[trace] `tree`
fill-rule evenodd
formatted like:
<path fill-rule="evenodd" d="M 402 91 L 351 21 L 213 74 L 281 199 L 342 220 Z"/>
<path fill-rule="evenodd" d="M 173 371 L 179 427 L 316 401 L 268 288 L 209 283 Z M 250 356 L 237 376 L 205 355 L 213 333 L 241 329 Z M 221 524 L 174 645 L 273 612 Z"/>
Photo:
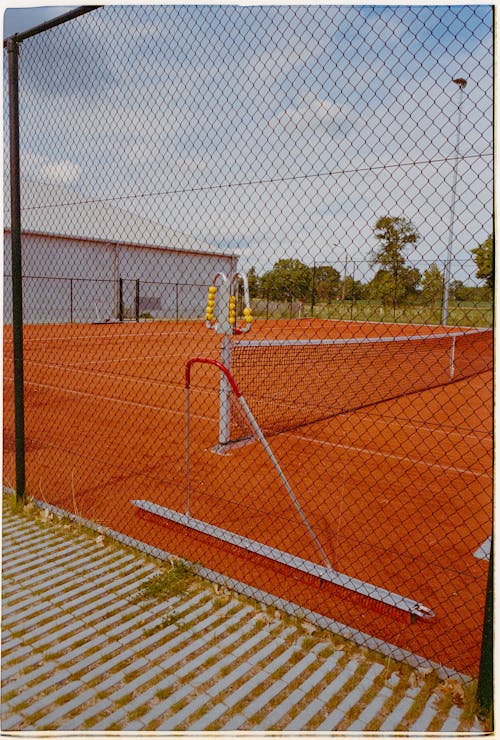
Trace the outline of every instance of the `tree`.
<path fill-rule="evenodd" d="M 247 275 L 248 285 L 250 298 L 254 298 L 258 295 L 259 289 L 259 279 L 257 275 L 254 267 L 249 269 Z"/>
<path fill-rule="evenodd" d="M 419 270 L 415 268 L 402 267 L 394 274 L 387 270 L 379 270 L 368 285 L 367 289 L 368 299 L 380 301 L 385 305 L 392 305 L 394 309 L 399 305 L 411 297 L 417 295 L 417 287 L 420 283 L 421 277 Z"/>
<path fill-rule="evenodd" d="M 423 305 L 441 305 L 443 297 L 444 281 L 443 275 L 436 263 L 432 265 L 424 271 L 421 283 L 422 290 L 421 294 Z"/>
<path fill-rule="evenodd" d="M 340 279 L 340 275 L 339 271 L 328 265 L 313 267 L 314 285 L 314 297 L 317 302 L 322 303 L 331 303 L 337 296 L 339 292 Z"/>
<path fill-rule="evenodd" d="M 420 237 L 416 229 L 411 222 L 404 218 L 400 217 L 395 217 L 385 216 L 378 219 L 375 225 L 375 238 L 379 241 L 380 245 L 379 250 L 375 252 L 372 261 L 373 264 L 379 264 L 383 269 L 387 270 L 395 277 L 400 269 L 405 263 L 404 251 L 408 245 L 416 243 Z"/>
<path fill-rule="evenodd" d="M 281 301 L 302 300 L 309 300 L 311 295 L 312 277 L 312 269 L 297 259 L 282 259 L 276 262 L 272 270 L 264 274 L 260 280 L 260 288 L 261 294 L 273 300 Z"/>
<path fill-rule="evenodd" d="M 361 282 L 356 280 L 350 276 L 346 276 L 344 280 L 342 280 L 339 287 L 344 300 L 351 301 L 360 300 L 364 298 L 364 287 Z"/>
<path fill-rule="evenodd" d="M 493 291 L 494 283 L 493 252 L 493 237 L 491 233 L 484 242 L 471 250 L 475 262 L 477 267 L 476 276 L 485 281 L 489 289 Z"/>
<path fill-rule="evenodd" d="M 373 252 L 372 265 L 380 265 L 381 269 L 370 283 L 369 295 L 374 298 L 381 298 L 385 304 L 393 304 L 394 308 L 412 294 L 416 293 L 416 287 L 420 279 L 420 274 L 418 270 L 405 267 L 406 259 L 404 253 L 408 246 L 417 242 L 420 237 L 417 230 L 411 222 L 405 218 L 399 217 L 384 216 L 377 220 L 374 230 L 375 237 L 379 243 L 379 248 Z"/>

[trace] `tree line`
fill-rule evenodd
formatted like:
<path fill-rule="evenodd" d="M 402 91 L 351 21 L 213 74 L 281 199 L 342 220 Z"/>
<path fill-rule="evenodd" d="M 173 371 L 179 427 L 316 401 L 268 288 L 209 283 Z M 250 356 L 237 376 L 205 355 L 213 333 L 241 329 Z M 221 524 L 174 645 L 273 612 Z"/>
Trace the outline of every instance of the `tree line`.
<path fill-rule="evenodd" d="M 370 257 L 370 265 L 378 269 L 368 283 L 357 280 L 329 265 L 314 265 L 310 267 L 298 259 L 279 259 L 271 269 L 259 277 L 253 267 L 248 274 L 250 297 L 279 301 L 300 301 L 314 304 L 345 300 L 366 300 L 396 306 L 412 303 L 427 305 L 441 305 L 444 287 L 444 275 L 437 263 L 432 264 L 422 273 L 416 268 L 408 265 L 407 257 L 411 247 L 419 241 L 420 236 L 414 225 L 406 218 L 385 216 L 378 219 L 374 228 L 374 234 L 377 244 Z M 468 286 L 459 280 L 450 281 L 449 292 L 451 300 L 479 302 L 491 300 L 494 280 L 493 265 L 493 236 L 489 235 L 486 241 L 470 250 L 477 268 L 476 275 L 485 285 L 478 287 Z"/>

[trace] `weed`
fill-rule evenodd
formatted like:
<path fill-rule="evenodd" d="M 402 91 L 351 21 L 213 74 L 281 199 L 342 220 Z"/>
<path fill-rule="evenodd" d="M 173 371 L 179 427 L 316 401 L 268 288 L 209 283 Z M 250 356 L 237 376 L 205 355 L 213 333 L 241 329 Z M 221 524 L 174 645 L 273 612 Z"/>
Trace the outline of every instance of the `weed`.
<path fill-rule="evenodd" d="M 167 597 L 185 593 L 196 577 L 189 565 L 180 560 L 173 560 L 170 565 L 143 583 L 140 587 L 134 601 L 147 600 L 153 600 L 160 601 Z"/>
<path fill-rule="evenodd" d="M 308 651 L 312 649 L 316 642 L 316 640 L 309 636 L 305 636 L 302 641 L 301 646 L 304 651 Z"/>

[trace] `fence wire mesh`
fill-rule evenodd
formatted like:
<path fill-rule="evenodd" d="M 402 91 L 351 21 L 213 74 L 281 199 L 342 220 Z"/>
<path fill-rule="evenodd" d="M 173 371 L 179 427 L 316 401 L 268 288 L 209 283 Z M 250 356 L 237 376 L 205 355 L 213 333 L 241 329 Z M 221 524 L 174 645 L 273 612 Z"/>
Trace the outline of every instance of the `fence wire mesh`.
<path fill-rule="evenodd" d="M 478 673 L 492 523 L 492 337 L 493 261 L 492 8 L 485 6 L 152 6 L 105 6 L 21 42 L 19 64 L 26 490 L 30 496 L 218 573 L 250 594 L 269 593 L 296 614 L 314 612 L 364 645 L 383 644 L 388 654 L 474 676 Z M 4 235 L 4 485 L 15 486 L 12 336 L 11 228 L 7 201 Z M 193 363 L 187 382 L 184 365 L 196 357 L 224 364 Z M 266 425 L 267 416 L 288 421 Z"/>

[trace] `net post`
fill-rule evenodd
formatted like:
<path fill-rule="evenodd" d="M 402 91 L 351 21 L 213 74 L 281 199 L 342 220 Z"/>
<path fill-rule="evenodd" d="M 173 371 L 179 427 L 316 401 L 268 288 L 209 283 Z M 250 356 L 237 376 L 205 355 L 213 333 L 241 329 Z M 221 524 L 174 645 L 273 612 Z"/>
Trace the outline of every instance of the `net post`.
<path fill-rule="evenodd" d="M 140 281 L 138 278 L 136 281 L 135 306 L 135 316 L 136 322 L 139 322 L 140 314 Z"/>
<path fill-rule="evenodd" d="M 124 316 L 123 290 L 123 278 L 119 277 L 119 315 L 118 317 L 120 322 L 123 322 Z"/>
<path fill-rule="evenodd" d="M 228 379 L 224 373 L 221 372 L 219 388 L 219 444 L 224 445 L 229 443 L 231 438 L 230 434 L 231 414 L 230 398 L 231 392 L 231 388 Z M 232 372 L 232 344 L 229 337 L 225 335 L 222 340 L 221 355 L 221 363 L 227 368 L 229 372 Z"/>
<path fill-rule="evenodd" d="M 455 356 L 456 342 L 456 338 L 454 335 L 452 338 L 451 352 L 450 355 L 450 380 L 452 380 L 454 376 L 455 368 Z"/>

